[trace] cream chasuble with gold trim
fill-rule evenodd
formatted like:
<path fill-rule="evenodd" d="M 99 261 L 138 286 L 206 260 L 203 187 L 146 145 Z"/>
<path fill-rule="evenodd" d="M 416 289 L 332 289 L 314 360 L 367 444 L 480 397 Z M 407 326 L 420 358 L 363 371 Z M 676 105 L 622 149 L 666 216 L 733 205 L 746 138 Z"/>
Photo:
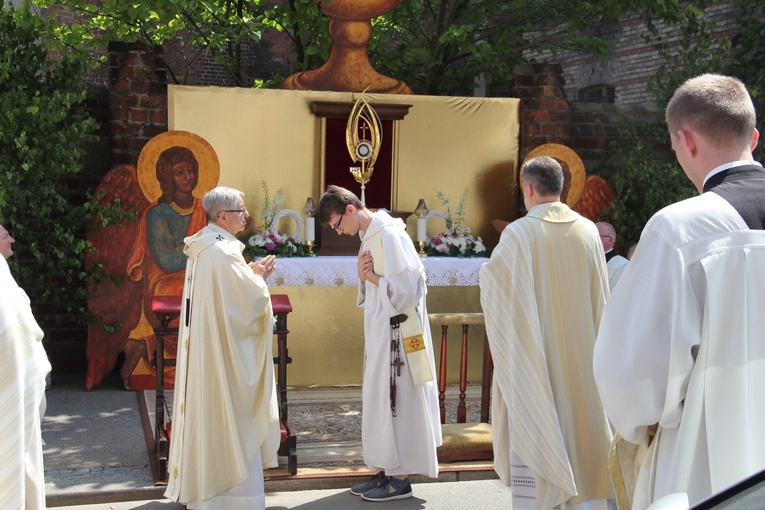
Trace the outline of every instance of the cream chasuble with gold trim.
<path fill-rule="evenodd" d="M 165 496 L 183 503 L 205 501 L 246 480 L 249 464 L 260 448 L 264 467 L 276 467 L 279 442 L 279 423 L 272 354 L 273 316 L 268 289 L 265 282 L 254 274 L 241 255 L 244 245 L 228 232 L 214 225 L 209 225 L 195 235 L 187 238 L 185 252 L 189 258 L 186 272 L 178 347 L 172 434 L 170 443 L 169 480 Z"/>
<path fill-rule="evenodd" d="M 511 482 L 510 459 L 512 451 L 535 474 L 537 509 L 548 509 L 564 503 L 608 498 L 610 489 L 607 459 L 611 433 L 599 399 L 592 372 L 592 353 L 600 317 L 608 295 L 608 279 L 601 245 L 595 225 L 559 202 L 534 206 L 525 217 L 510 224 L 503 232 L 499 243 L 480 273 L 481 300 L 495 369 L 492 400 L 492 429 L 495 457 L 495 469 L 506 484 Z"/>
<path fill-rule="evenodd" d="M 0 508 L 12 510 L 32 510 L 45 508 L 40 406 L 44 398 L 45 378 L 51 368 L 42 344 L 43 333 L 33 316 L 27 295 L 17 284 L 10 272 L 6 259 L 0 256 L 0 346 Z"/>

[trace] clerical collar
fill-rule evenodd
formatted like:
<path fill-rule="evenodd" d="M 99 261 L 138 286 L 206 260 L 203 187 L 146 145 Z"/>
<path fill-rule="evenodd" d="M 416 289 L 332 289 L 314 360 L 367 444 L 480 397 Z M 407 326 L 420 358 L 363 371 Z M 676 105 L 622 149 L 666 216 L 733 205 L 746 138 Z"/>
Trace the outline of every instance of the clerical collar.
<path fill-rule="evenodd" d="M 607 252 L 605 252 L 605 257 L 607 262 L 616 255 L 616 254 L 613 249 L 612 249 Z"/>
<path fill-rule="evenodd" d="M 762 164 L 758 162 L 753 160 L 747 161 L 738 161 L 726 163 L 715 168 L 706 176 L 703 182 L 702 189 L 705 187 L 708 180 L 715 175 L 721 172 L 735 167 L 742 166 L 755 165 L 762 166 Z"/>

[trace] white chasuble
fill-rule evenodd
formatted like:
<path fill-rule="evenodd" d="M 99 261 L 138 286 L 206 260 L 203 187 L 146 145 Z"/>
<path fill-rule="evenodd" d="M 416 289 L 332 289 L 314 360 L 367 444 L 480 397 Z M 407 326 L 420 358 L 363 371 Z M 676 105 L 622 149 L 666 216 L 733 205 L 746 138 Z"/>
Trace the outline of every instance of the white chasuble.
<path fill-rule="evenodd" d="M 642 510 L 658 498 L 685 492 L 691 505 L 760 470 L 765 469 L 765 437 L 762 426 L 765 421 L 765 232 L 747 230 L 747 225 L 733 207 L 717 194 L 709 192 L 662 209 L 646 225 L 634 256 L 606 307 L 595 350 L 594 372 L 606 412 L 618 433 L 632 443 L 642 443 L 650 426 L 658 424 L 658 431 L 638 468 L 632 510 Z"/>
<path fill-rule="evenodd" d="M 0 256 L 0 348 L 0 508 L 12 510 L 33 510 L 45 508 L 45 502 L 40 407 L 44 399 L 45 379 L 51 368 L 42 344 L 43 333 L 33 316 L 27 295 L 17 284 L 10 272 L 5 258 Z"/>
<path fill-rule="evenodd" d="M 522 218 L 507 226 L 489 260 L 482 268 L 480 275 L 481 299 L 495 369 L 492 396 L 492 431 L 496 471 L 507 485 L 511 484 L 511 451 L 529 468 L 535 477 L 537 509 L 550 509 L 567 502 L 571 504 L 609 497 L 609 476 L 607 462 L 611 433 L 598 396 L 592 372 L 593 346 L 603 307 L 608 296 L 607 274 L 601 245 L 595 225 L 559 202 L 536 205 Z"/>
<path fill-rule="evenodd" d="M 365 463 L 372 469 L 384 470 L 387 475 L 421 474 L 436 478 L 438 474 L 437 448 L 442 442 L 437 387 L 434 379 L 415 385 L 408 361 L 402 357 L 404 364 L 397 379 L 396 418 L 392 414 L 390 402 L 391 350 L 391 335 L 390 318 L 409 310 L 407 321 L 419 321 L 429 371 L 435 375 L 435 363 L 426 306 L 426 289 L 424 268 L 402 221 L 380 211 L 362 236 L 361 253 L 368 251 L 373 254 L 375 271 L 379 276 L 379 286 L 368 281 L 359 285 L 357 305 L 364 308 L 365 359 L 362 395 L 362 445 Z"/>
<path fill-rule="evenodd" d="M 248 484 L 262 491 L 262 483 L 248 479 L 253 473 L 251 463 L 260 449 L 263 467 L 276 467 L 279 442 L 279 423 L 272 354 L 273 316 L 268 289 L 265 282 L 254 274 L 241 255 L 244 245 L 228 232 L 214 225 L 209 225 L 195 235 L 187 238 L 185 252 L 188 256 L 179 335 L 172 430 L 169 461 L 169 481 L 165 495 L 190 507 L 239 508 L 247 499 L 238 494 L 235 486 Z M 250 506 L 264 508 L 264 498 L 262 494 L 252 494 Z M 219 496 L 219 500 L 209 504 L 208 500 Z"/>

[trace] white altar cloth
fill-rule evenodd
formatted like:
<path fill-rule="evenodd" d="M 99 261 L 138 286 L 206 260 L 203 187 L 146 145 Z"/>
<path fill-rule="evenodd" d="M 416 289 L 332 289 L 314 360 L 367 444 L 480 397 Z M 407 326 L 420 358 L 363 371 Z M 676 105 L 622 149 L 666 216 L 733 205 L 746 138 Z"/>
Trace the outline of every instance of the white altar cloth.
<path fill-rule="evenodd" d="M 268 278 L 268 286 L 323 287 L 333 287 L 354 286 L 358 285 L 358 279 L 356 262 L 358 257 L 352 256 L 319 256 L 315 257 L 281 258 L 277 260 L 275 272 Z M 426 257 L 422 259 L 426 271 L 427 285 L 432 286 L 477 286 L 479 281 L 479 272 L 482 264 L 488 262 L 488 258 Z"/>

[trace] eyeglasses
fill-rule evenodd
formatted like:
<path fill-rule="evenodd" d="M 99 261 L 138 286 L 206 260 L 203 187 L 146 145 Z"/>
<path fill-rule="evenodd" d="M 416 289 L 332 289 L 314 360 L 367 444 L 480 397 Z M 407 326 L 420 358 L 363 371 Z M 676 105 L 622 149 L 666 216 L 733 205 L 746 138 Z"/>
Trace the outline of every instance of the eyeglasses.
<path fill-rule="evenodd" d="M 339 229 L 343 218 L 344 214 L 345 211 L 343 211 L 340 216 L 340 218 L 337 223 L 337 224 L 333 226 L 331 224 L 330 227 L 331 229 L 335 230 Z"/>
<path fill-rule="evenodd" d="M 605 238 L 611 238 L 613 237 L 609 235 L 605 235 L 601 234 L 600 237 Z"/>
<path fill-rule="evenodd" d="M 246 211 L 246 209 L 238 209 L 236 210 L 225 210 L 222 212 L 235 213 L 245 213 Z"/>

